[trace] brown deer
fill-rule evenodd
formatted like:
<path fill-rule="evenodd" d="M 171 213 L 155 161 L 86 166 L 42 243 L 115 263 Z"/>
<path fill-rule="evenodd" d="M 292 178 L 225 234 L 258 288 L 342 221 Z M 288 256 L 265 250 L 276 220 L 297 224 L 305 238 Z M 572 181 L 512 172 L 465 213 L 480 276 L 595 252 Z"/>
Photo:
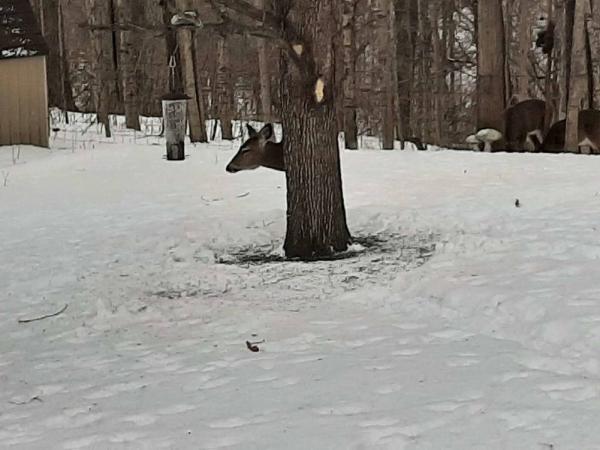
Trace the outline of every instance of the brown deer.
<path fill-rule="evenodd" d="M 578 147 L 590 147 L 594 153 L 600 152 L 600 111 L 591 109 L 587 109 L 579 112 L 578 121 Z M 545 136 L 539 151 L 541 152 L 554 153 L 565 152 L 566 120 L 563 119 L 553 124 Z"/>
<path fill-rule="evenodd" d="M 546 104 L 543 100 L 529 99 L 515 104 L 509 107 L 505 112 L 505 138 L 507 151 L 523 151 L 528 150 L 537 151 L 541 144 L 545 128 Z"/>
<path fill-rule="evenodd" d="M 277 143 L 273 142 L 274 136 L 274 132 L 272 124 L 265 125 L 258 133 L 249 123 L 247 126 L 249 137 L 241 146 L 239 150 L 227 166 L 226 171 L 230 173 L 235 173 L 245 170 L 253 170 L 259 167 L 264 167 L 280 171 L 285 171 L 283 152 L 283 142 Z"/>
<path fill-rule="evenodd" d="M 546 112 L 546 105 L 543 100 L 529 99 L 511 105 L 504 112 L 504 133 L 492 128 L 485 128 L 468 137 L 466 142 L 476 149 L 483 151 L 492 151 L 496 147 L 495 142 L 504 139 L 506 151 L 523 151 L 527 150 L 536 151 L 541 144 L 543 135 Z"/>

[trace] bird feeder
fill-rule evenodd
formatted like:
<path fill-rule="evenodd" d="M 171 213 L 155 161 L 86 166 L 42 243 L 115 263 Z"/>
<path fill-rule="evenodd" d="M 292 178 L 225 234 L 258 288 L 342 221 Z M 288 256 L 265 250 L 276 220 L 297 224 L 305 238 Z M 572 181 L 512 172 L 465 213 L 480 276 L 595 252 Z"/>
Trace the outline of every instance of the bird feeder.
<path fill-rule="evenodd" d="M 171 56 L 169 62 L 169 93 L 162 98 L 164 133 L 166 141 L 166 156 L 168 161 L 181 161 L 185 160 L 185 140 L 187 128 L 187 102 L 191 98 L 181 92 L 177 92 L 175 86 L 175 78 L 177 66 L 177 61 L 175 55 L 176 49 Z M 174 15 L 171 20 L 171 26 L 178 29 L 183 28 L 200 29 L 204 26 L 196 11 L 190 10 Z"/>
<path fill-rule="evenodd" d="M 164 133 L 166 141 L 166 155 L 168 161 L 181 161 L 185 160 L 185 141 L 187 126 L 187 103 L 190 98 L 184 94 L 178 93 L 171 93 L 162 98 L 164 129 Z"/>

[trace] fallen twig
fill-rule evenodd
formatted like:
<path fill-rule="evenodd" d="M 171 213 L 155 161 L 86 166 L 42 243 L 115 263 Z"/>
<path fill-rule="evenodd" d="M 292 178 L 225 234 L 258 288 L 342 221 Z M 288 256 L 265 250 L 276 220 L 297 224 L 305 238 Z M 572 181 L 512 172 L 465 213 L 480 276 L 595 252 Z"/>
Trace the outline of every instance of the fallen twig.
<path fill-rule="evenodd" d="M 242 198 L 246 197 L 250 195 L 250 192 L 245 192 L 245 193 L 238 195 L 237 198 Z"/>
<path fill-rule="evenodd" d="M 48 318 L 55 317 L 63 313 L 67 310 L 68 306 L 68 304 L 64 304 L 66 305 L 60 310 L 54 313 L 30 319 L 18 319 L 18 323 L 29 323 L 37 321 L 40 321 Z"/>

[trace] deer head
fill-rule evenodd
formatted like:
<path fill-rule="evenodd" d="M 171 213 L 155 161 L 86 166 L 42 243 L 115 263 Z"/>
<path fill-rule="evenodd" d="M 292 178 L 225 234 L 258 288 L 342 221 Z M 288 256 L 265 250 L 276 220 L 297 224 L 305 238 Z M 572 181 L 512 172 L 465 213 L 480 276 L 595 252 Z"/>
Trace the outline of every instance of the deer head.
<path fill-rule="evenodd" d="M 234 173 L 245 170 L 252 170 L 262 166 L 273 169 L 283 171 L 283 144 L 273 142 L 274 135 L 273 126 L 267 123 L 258 133 L 251 125 L 247 125 L 249 137 L 241 146 L 237 153 L 226 167 L 227 172 Z"/>

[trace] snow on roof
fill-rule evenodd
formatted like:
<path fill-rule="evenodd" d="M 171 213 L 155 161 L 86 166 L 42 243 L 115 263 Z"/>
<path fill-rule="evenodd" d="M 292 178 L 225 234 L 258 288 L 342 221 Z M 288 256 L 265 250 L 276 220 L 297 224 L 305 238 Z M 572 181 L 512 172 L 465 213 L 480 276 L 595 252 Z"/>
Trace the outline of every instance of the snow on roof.
<path fill-rule="evenodd" d="M 0 0 L 0 60 L 4 59 L 35 56 L 48 54 L 48 48 L 41 33 L 32 9 L 28 0 Z"/>

